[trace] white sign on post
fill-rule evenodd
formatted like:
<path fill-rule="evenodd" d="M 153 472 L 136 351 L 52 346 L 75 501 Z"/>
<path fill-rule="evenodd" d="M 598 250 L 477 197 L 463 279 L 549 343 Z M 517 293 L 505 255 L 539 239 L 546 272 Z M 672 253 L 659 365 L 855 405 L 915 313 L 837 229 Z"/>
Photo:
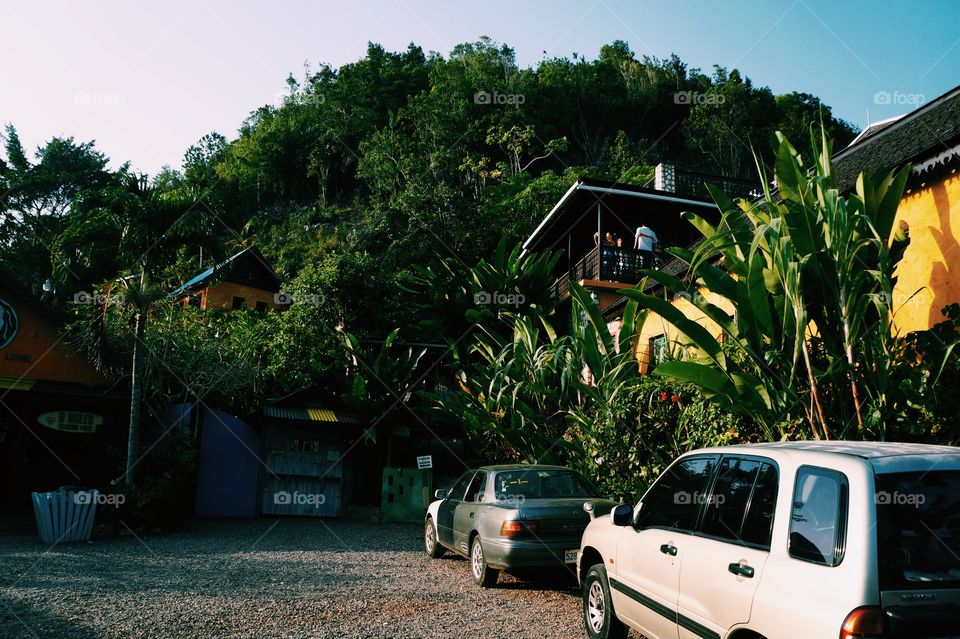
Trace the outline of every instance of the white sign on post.
<path fill-rule="evenodd" d="M 432 455 L 428 455 L 424 456 L 417 456 L 417 467 L 421 470 L 432 469 L 433 466 L 432 461 Z"/>

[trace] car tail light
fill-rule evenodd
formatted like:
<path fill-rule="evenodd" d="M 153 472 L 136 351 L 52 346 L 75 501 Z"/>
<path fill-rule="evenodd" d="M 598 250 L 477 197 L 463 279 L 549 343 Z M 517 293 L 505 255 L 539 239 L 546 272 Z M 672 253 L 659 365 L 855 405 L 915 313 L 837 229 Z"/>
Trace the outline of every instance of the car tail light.
<path fill-rule="evenodd" d="M 881 608 L 871 607 L 862 607 L 854 610 L 846 617 L 841 628 L 840 639 L 882 639 L 884 635 L 884 616 Z"/>
<path fill-rule="evenodd" d="M 537 526 L 535 522 L 522 522 L 514 520 L 503 521 L 499 534 L 503 537 L 514 537 L 521 536 L 528 533 L 536 533 Z"/>

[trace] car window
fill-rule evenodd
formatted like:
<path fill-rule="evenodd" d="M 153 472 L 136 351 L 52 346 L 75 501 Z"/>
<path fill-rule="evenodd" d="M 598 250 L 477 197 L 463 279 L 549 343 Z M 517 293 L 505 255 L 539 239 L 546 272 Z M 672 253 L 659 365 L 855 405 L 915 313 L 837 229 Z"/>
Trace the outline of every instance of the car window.
<path fill-rule="evenodd" d="M 801 467 L 797 472 L 792 508 L 789 541 L 789 554 L 795 558 L 831 566 L 839 565 L 842 560 L 847 511 L 847 483 L 845 475 L 832 470 L 810 467 Z"/>
<path fill-rule="evenodd" d="M 475 471 L 469 471 L 462 475 L 450 490 L 448 498 L 455 501 L 462 501 L 467 490 L 468 485 L 475 473 Z"/>
<path fill-rule="evenodd" d="M 482 502 L 484 497 L 487 476 L 485 471 L 478 471 L 471 482 L 466 493 L 466 501 L 478 502 Z"/>
<path fill-rule="evenodd" d="M 498 500 L 509 500 L 513 498 L 522 497 L 526 499 L 545 498 L 564 498 L 589 497 L 596 496 L 595 492 L 584 478 L 577 473 L 566 469 L 535 468 L 498 472 L 495 479 L 495 488 Z"/>
<path fill-rule="evenodd" d="M 779 488 L 779 474 L 775 465 L 764 463 L 760 469 L 743 526 L 741 537 L 743 542 L 769 547 L 771 540 L 775 510 Z"/>
<path fill-rule="evenodd" d="M 663 527 L 684 530 L 692 530 L 695 526 L 701 505 L 706 501 L 706 490 L 717 464 L 718 456 L 699 456 L 685 459 L 672 465 L 657 481 L 644 496 L 643 503 L 635 523 L 636 527 Z"/>
<path fill-rule="evenodd" d="M 880 589 L 885 590 L 898 590 L 960 587 L 960 471 L 927 471 L 919 472 L 881 474 L 876 476 L 877 537 Z"/>
<path fill-rule="evenodd" d="M 774 505 L 776 500 L 777 474 L 774 466 L 757 459 L 725 457 L 720 464 L 713 490 L 707 499 L 701 531 L 706 534 L 739 543 L 747 543 L 768 546 Z"/>

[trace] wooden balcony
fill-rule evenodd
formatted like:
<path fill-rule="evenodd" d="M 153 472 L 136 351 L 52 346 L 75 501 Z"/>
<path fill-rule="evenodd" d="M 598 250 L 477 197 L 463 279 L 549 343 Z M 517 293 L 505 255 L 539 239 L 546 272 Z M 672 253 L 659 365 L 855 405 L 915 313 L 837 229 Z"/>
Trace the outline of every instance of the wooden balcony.
<path fill-rule="evenodd" d="M 660 268 L 660 259 L 652 252 L 630 248 L 604 245 L 593 249 L 572 267 L 567 274 L 557 279 L 553 287 L 555 299 L 560 300 L 569 294 L 569 281 L 573 280 L 579 283 L 602 284 L 609 288 L 625 288 L 635 286 L 642 278 L 642 270 L 647 269 Z"/>

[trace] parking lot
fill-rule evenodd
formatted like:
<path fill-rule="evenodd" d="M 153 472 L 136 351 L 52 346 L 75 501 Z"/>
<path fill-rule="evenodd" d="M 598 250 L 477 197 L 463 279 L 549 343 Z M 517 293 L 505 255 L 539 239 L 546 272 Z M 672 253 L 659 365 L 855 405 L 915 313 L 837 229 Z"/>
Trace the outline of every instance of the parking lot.
<path fill-rule="evenodd" d="M 0 534 L 0 629 L 7 638 L 246 637 L 495 637 L 568 638 L 585 636 L 580 616 L 580 600 L 574 584 L 556 576 L 533 579 L 502 576 L 499 587 L 485 591 L 472 584 L 467 561 L 449 556 L 431 562 L 422 551 L 418 524 L 380 524 L 308 519 L 196 521 L 183 533 L 142 537 L 126 536 L 49 548 L 41 544 L 25 524 L 19 532 Z"/>

